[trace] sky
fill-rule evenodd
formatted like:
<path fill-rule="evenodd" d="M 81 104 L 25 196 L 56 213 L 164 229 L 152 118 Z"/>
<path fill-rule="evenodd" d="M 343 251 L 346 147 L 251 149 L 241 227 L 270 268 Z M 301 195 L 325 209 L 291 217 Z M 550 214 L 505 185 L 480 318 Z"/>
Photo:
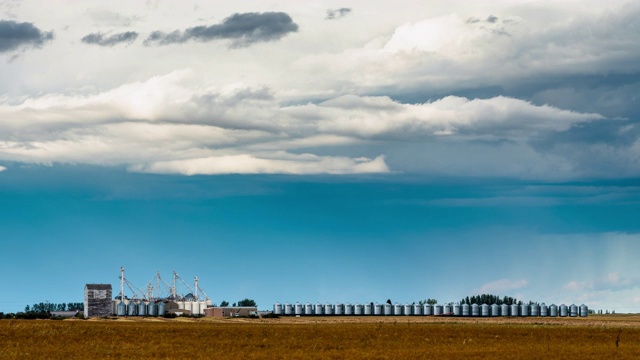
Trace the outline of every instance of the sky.
<path fill-rule="evenodd" d="M 110 283 L 118 293 L 120 267 L 125 266 L 127 279 L 142 290 L 158 271 L 168 281 L 175 270 L 188 283 L 196 276 L 214 303 L 254 298 L 261 309 L 270 309 L 275 302 L 415 302 L 433 297 L 442 303 L 484 293 L 555 304 L 587 304 L 590 308 L 640 313 L 640 222 L 640 50 L 639 1 L 429 1 L 235 1 L 56 1 L 2 0 L 0 6 L 0 234 L 4 290 L 0 312 L 15 312 L 34 302 L 82 302 L 85 283 Z"/>

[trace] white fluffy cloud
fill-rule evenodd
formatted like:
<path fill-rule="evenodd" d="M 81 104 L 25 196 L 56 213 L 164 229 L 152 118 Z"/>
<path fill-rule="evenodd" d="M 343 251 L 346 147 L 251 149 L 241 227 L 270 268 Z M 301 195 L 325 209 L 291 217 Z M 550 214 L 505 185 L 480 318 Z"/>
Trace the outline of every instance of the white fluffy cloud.
<path fill-rule="evenodd" d="M 234 87 L 219 88 L 191 87 L 188 81 L 194 74 L 189 71 L 179 71 L 101 92 L 84 95 L 50 94 L 25 100 L 7 99 L 0 105 L 0 158 L 4 160 L 43 163 L 65 162 L 104 165 L 127 165 L 132 171 L 190 174 L 248 173 L 331 174 L 386 172 L 391 170 L 385 161 L 383 147 L 370 157 L 340 149 L 345 146 L 363 144 L 373 146 L 383 140 L 387 145 L 407 141 L 428 141 L 441 137 L 455 137 L 455 141 L 478 139 L 521 141 L 547 132 L 563 132 L 578 123 L 601 120 L 602 116 L 595 114 L 582 114 L 546 106 L 536 106 L 524 101 L 511 98 L 470 99 L 452 96 L 422 104 L 404 104 L 383 96 L 366 96 L 344 95 L 317 104 L 281 105 L 271 90 Z M 322 149 L 332 149 L 335 155 L 322 155 Z"/>

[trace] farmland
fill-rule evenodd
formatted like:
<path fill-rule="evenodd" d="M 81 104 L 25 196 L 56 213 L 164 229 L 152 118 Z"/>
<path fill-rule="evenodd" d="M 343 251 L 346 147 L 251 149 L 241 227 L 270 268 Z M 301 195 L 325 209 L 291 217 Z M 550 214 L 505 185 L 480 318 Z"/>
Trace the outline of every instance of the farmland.
<path fill-rule="evenodd" d="M 55 321 L 45 320 L 0 320 L 0 358 L 155 358 L 169 359 L 252 358 L 261 359 L 286 358 L 349 359 L 486 358 L 490 356 L 511 359 L 523 358 L 586 359 L 616 358 L 621 359 L 637 358 L 640 353 L 640 316 L 592 316 L 588 318 L 478 318 L 398 317 L 288 318 L 255 320 L 245 319 L 104 319 Z"/>

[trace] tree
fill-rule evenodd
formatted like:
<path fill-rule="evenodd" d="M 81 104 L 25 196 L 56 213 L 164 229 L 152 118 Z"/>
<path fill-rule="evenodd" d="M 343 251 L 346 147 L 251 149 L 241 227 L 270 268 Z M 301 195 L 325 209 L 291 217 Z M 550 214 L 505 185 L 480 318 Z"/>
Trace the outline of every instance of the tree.
<path fill-rule="evenodd" d="M 392 304 L 392 302 L 389 298 L 386 302 L 388 304 Z"/>
<path fill-rule="evenodd" d="M 229 306 L 229 302 L 228 302 L 224 300 L 220 303 L 220 307 L 225 307 Z"/>
<path fill-rule="evenodd" d="M 31 306 L 27 305 L 25 307 L 25 312 L 29 312 L 30 311 L 30 307 Z"/>
<path fill-rule="evenodd" d="M 238 303 L 238 306 L 251 307 L 257 307 L 256 301 L 246 298 L 242 300 L 241 299 Z"/>
<path fill-rule="evenodd" d="M 426 300 L 426 303 L 430 305 L 434 305 L 438 303 L 437 299 L 432 299 L 430 298 Z"/>

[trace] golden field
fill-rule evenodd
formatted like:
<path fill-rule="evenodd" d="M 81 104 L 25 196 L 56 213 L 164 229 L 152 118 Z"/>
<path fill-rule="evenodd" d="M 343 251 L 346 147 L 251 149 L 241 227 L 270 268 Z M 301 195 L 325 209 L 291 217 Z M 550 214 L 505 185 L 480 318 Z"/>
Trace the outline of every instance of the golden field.
<path fill-rule="evenodd" d="M 433 359 L 483 359 L 491 357 L 499 359 L 640 359 L 640 315 L 617 315 L 580 318 L 460 318 L 425 317 L 339 317 L 260 319 L 103 319 L 55 321 L 47 320 L 0 320 L 0 359 L 108 359 L 112 358 L 145 359 Z"/>

